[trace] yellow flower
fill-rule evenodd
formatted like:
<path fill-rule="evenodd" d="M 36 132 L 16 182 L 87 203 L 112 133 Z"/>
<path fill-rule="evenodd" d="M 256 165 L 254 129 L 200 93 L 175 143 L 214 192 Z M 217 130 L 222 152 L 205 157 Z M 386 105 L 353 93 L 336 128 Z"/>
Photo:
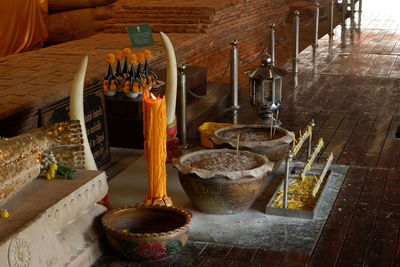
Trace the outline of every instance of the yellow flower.
<path fill-rule="evenodd" d="M 110 53 L 106 55 L 106 62 L 109 64 L 114 64 L 116 59 L 115 60 L 115 55 L 111 53 Z"/>
<path fill-rule="evenodd" d="M 153 55 L 152 54 L 151 50 L 147 49 L 146 48 L 143 52 L 144 55 L 147 60 L 149 58 Z"/>
<path fill-rule="evenodd" d="M 132 50 L 131 49 L 127 47 L 128 48 L 124 48 L 122 51 L 125 57 L 128 57 L 132 52 Z"/>
<path fill-rule="evenodd" d="M 122 59 L 124 55 L 122 51 L 120 50 L 116 50 L 114 53 L 116 58 L 119 60 L 121 60 Z"/>
<path fill-rule="evenodd" d="M 136 64 L 138 60 L 136 55 L 134 54 L 130 54 L 128 57 L 129 63 L 132 64 Z"/>

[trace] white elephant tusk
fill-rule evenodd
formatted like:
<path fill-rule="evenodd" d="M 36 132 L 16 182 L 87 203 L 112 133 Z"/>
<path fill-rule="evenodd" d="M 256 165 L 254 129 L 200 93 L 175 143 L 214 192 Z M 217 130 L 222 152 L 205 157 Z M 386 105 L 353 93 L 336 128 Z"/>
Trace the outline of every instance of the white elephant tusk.
<path fill-rule="evenodd" d="M 88 56 L 85 56 L 82 60 L 79 68 L 74 77 L 72 84 L 70 96 L 70 120 L 79 120 L 80 122 L 83 138 L 84 151 L 85 159 L 85 169 L 92 170 L 98 170 L 91 150 L 89 144 L 86 129 L 84 115 L 83 96 L 85 75 L 87 67 L 88 61 Z"/>
<path fill-rule="evenodd" d="M 167 58 L 167 69 L 166 90 L 165 92 L 167 104 L 167 125 L 171 125 L 175 119 L 176 100 L 177 94 L 177 66 L 175 54 L 174 49 L 170 40 L 167 35 L 162 32 L 160 32 L 162 43 L 163 43 Z"/>

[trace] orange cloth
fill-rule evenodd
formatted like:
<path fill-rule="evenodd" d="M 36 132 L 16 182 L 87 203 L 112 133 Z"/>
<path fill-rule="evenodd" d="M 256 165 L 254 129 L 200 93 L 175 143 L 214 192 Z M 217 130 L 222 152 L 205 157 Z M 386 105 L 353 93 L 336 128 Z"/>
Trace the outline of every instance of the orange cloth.
<path fill-rule="evenodd" d="M 154 204 L 154 200 L 162 200 L 167 196 L 166 187 L 166 166 L 165 162 L 167 157 L 166 144 L 167 137 L 166 132 L 166 102 L 165 97 L 153 99 L 150 95 L 149 91 L 146 88 L 143 93 L 143 114 L 144 144 L 144 148 L 147 164 L 147 169 L 149 185 L 149 190 L 144 204 Z"/>
<path fill-rule="evenodd" d="M 48 28 L 47 24 L 48 16 L 48 5 L 47 0 L 0 0 L 0 57 L 29 50 L 36 45 L 42 43 L 48 36 Z"/>

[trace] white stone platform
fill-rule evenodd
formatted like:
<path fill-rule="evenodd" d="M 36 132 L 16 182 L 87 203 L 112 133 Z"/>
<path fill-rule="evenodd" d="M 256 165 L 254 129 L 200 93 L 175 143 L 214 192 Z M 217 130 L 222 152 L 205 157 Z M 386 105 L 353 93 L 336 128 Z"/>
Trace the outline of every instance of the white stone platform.
<path fill-rule="evenodd" d="M 194 208 L 179 182 L 178 172 L 171 165 L 167 163 L 167 191 L 172 200 L 174 205 L 186 208 L 192 211 L 193 218 L 189 228 L 189 240 L 212 242 L 230 245 L 279 251 L 288 251 L 300 253 L 309 253 L 317 240 L 344 178 L 348 168 L 344 166 L 331 166 L 334 172 L 329 180 L 326 196 L 314 220 L 283 217 L 265 214 L 265 208 L 276 188 L 282 179 L 283 165 L 279 168 L 275 177 L 269 176 L 265 178 L 266 188 L 263 193 L 250 208 L 237 214 L 229 215 L 215 215 L 203 213 Z M 114 208 L 133 204 L 143 201 L 147 191 L 146 157 L 141 156 L 130 164 L 126 169 L 112 179 L 109 183 L 109 194 L 111 202 Z"/>
<path fill-rule="evenodd" d="M 75 179 L 70 180 L 62 179 L 47 180 L 39 177 L 21 189 L 17 194 L 1 205 L 0 209 L 5 208 L 11 210 L 10 218 L 0 218 L 0 266 L 88 266 L 101 256 L 98 239 L 99 233 L 94 222 L 99 215 L 106 211 L 105 207 L 96 203 L 107 194 L 108 187 L 105 173 L 101 171 L 89 171 L 79 170 Z"/>

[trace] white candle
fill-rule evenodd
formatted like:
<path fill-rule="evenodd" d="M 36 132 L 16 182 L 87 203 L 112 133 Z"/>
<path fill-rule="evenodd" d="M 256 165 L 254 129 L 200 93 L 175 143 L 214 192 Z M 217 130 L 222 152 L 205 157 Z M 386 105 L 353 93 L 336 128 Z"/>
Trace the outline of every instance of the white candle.
<path fill-rule="evenodd" d="M 72 84 L 70 96 L 70 120 L 79 120 L 80 122 L 83 138 L 84 151 L 85 159 L 85 169 L 92 170 L 98 170 L 91 150 L 89 144 L 86 129 L 84 117 L 83 95 L 84 87 L 84 82 L 88 61 L 88 56 L 85 56 L 82 60 L 79 68 L 74 77 Z"/>
<path fill-rule="evenodd" d="M 177 66 L 175 54 L 174 49 L 170 40 L 167 35 L 162 32 L 160 32 L 161 39 L 166 53 L 167 59 L 167 71 L 166 90 L 165 92 L 167 104 L 167 125 L 171 125 L 175 119 L 176 100 L 177 92 Z"/>

